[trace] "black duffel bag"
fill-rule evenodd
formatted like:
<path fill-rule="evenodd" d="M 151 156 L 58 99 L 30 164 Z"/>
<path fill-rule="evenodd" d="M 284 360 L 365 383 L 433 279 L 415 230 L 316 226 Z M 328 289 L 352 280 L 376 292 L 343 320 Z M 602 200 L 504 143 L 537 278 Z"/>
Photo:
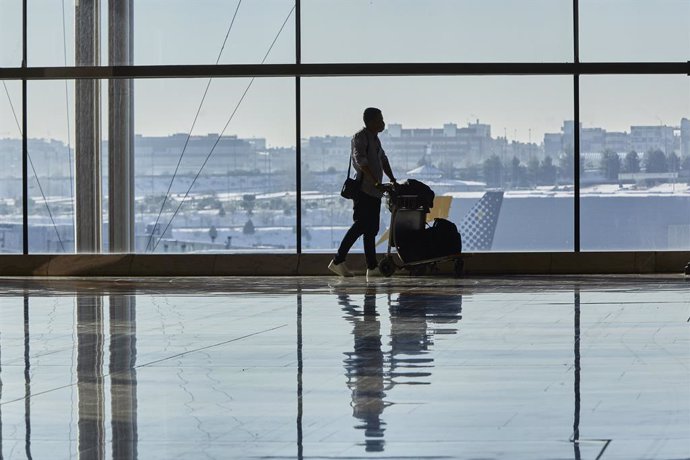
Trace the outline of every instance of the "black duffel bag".
<path fill-rule="evenodd" d="M 448 220 L 440 218 L 436 218 L 431 226 L 424 231 L 430 235 L 424 239 L 432 244 L 429 249 L 431 258 L 442 257 L 461 253 L 462 249 L 461 237 L 456 225 L 452 222 Z"/>
<path fill-rule="evenodd" d="M 407 233 L 396 237 L 396 241 L 399 253 L 404 262 L 407 263 L 429 259 L 440 258 L 461 253 L 462 249 L 461 237 L 454 223 L 445 219 L 440 218 L 436 218 L 432 225 L 422 230 Z"/>

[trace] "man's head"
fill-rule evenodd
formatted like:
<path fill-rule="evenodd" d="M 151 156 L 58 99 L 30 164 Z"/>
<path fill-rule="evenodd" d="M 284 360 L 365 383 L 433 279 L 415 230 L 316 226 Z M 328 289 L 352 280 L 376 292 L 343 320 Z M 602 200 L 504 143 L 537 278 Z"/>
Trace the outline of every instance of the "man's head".
<path fill-rule="evenodd" d="M 366 127 L 367 128 L 377 133 L 382 132 L 385 128 L 385 124 L 381 110 L 373 107 L 368 107 L 370 108 L 366 108 L 363 114 L 363 120 Z"/>

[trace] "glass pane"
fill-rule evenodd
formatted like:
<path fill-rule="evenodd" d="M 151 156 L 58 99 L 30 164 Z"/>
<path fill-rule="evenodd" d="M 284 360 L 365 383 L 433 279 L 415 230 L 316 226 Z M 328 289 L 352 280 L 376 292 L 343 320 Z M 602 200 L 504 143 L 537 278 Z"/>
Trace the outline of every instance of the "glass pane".
<path fill-rule="evenodd" d="M 572 113 L 572 79 L 567 77 L 368 77 L 364 78 L 309 78 L 303 80 L 302 160 L 303 202 L 303 246 L 305 250 L 334 251 L 352 222 L 352 203 L 338 196 L 347 171 L 351 136 L 362 127 L 362 112 L 366 106 L 375 106 L 382 109 L 388 127 L 379 136 L 397 179 L 417 179 L 429 185 L 437 196 L 449 197 L 433 211 L 453 221 L 461 231 L 465 251 L 528 251 L 573 250 L 573 193 L 572 140 L 568 133 L 548 134 L 557 132 Z M 389 227 L 390 215 L 383 212 L 379 237 Z M 354 250 L 362 250 L 359 241 Z M 551 138 L 557 135 L 558 144 Z"/>
<path fill-rule="evenodd" d="M 29 253 L 72 253 L 75 249 L 74 221 L 75 207 L 75 81 L 51 81 L 30 81 L 27 89 L 28 111 L 28 153 L 29 157 L 28 170 L 29 196 Z"/>
<path fill-rule="evenodd" d="M 582 249 L 591 250 L 690 250 L 690 128 L 690 82 L 686 76 L 588 76 L 581 79 L 582 154 L 583 163 L 581 210 Z"/>
<path fill-rule="evenodd" d="M 137 0 L 134 4 L 133 19 L 133 63 L 140 65 L 167 64 L 258 64 L 265 59 L 265 63 L 291 63 L 295 61 L 294 0 L 263 0 L 259 2 L 219 2 L 214 0 L 188 1 Z M 109 65 L 109 5 L 106 1 L 100 5 L 99 24 L 93 25 L 88 20 L 89 6 L 98 2 L 67 0 L 63 2 L 28 2 L 28 62 L 33 66 Z M 21 34 L 13 32 L 21 22 L 21 1 L 19 5 L 19 15 L 6 30 L 2 28 L 1 37 L 8 37 L 8 42 L 2 44 L 2 57 L 19 46 L 17 55 L 21 58 Z M 94 43 L 101 55 L 88 54 L 88 43 Z M 78 49 L 83 53 L 77 60 L 75 49 L 75 40 L 80 40 Z M 125 26 L 123 35 L 117 35 L 120 44 L 128 37 Z M 6 17 L 3 10 L 0 24 L 9 23 L 11 16 Z"/>
<path fill-rule="evenodd" d="M 17 67 L 21 66 L 22 54 L 22 0 L 0 0 L 0 67 Z"/>
<path fill-rule="evenodd" d="M 295 33 L 294 0 L 228 1 L 205 0 L 190 2 L 186 0 L 136 0 L 134 12 L 134 64 L 216 64 L 260 64 L 271 47 L 272 42 L 277 38 L 265 63 L 293 63 L 295 59 Z"/>
<path fill-rule="evenodd" d="M 270 79 L 223 79 L 214 79 L 205 98 L 204 94 L 208 79 L 173 80 L 140 80 L 135 82 L 135 126 L 136 248 L 137 252 L 246 251 L 293 251 L 296 246 L 295 225 L 295 119 L 294 78 Z"/>
<path fill-rule="evenodd" d="M 28 13 L 27 24 L 28 66 L 75 66 L 75 60 L 75 0 L 64 0 L 66 1 L 38 2 L 27 2 Z M 107 52 L 101 56 L 107 56 Z M 101 29 L 107 31 L 106 27 Z"/>
<path fill-rule="evenodd" d="M 687 61 L 690 57 L 690 3 L 686 0 L 580 0 L 580 56 L 583 61 L 649 61 L 653 62 L 674 61 Z"/>
<path fill-rule="evenodd" d="M 16 81 L 3 81 L 0 90 L 0 156 L 2 160 L 3 170 L 0 176 L 0 253 L 21 253 L 23 249 L 22 181 L 22 145 L 21 122 L 22 115 L 21 92 L 21 83 Z"/>
<path fill-rule="evenodd" d="M 302 0 L 302 54 L 304 62 L 515 62 L 523 61 L 556 62 L 572 61 L 572 2 L 564 0 L 487 0 L 481 1 L 429 0 L 422 2 L 414 0 Z"/>

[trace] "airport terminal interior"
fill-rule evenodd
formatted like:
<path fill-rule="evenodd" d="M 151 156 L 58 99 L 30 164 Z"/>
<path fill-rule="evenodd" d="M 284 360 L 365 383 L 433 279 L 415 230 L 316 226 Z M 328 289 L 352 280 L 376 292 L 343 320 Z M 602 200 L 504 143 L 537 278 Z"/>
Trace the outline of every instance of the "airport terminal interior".
<path fill-rule="evenodd" d="M 0 0 L 0 459 L 323 459 L 690 460 L 690 2 L 686 0 L 260 0 L 147 1 L 143 0 Z M 383 195 L 375 243 L 379 267 L 366 267 L 361 238 L 346 257 L 353 277 L 340 277 L 328 268 L 353 220 L 353 201 L 341 195 L 366 107 L 380 108 L 384 123 L 377 137 L 398 183 L 377 186 Z"/>

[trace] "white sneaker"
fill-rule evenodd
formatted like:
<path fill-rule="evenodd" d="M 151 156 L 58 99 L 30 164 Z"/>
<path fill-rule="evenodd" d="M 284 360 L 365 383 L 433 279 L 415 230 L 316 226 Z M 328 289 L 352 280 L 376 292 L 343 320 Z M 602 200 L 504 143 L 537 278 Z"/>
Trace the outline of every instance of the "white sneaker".
<path fill-rule="evenodd" d="M 371 278 L 383 277 L 383 275 L 378 268 L 371 269 L 367 269 L 366 274 L 367 281 Z"/>
<path fill-rule="evenodd" d="M 329 270 L 338 275 L 344 277 L 353 277 L 354 275 L 348 268 L 344 261 L 336 265 L 332 259 L 328 266 Z"/>

